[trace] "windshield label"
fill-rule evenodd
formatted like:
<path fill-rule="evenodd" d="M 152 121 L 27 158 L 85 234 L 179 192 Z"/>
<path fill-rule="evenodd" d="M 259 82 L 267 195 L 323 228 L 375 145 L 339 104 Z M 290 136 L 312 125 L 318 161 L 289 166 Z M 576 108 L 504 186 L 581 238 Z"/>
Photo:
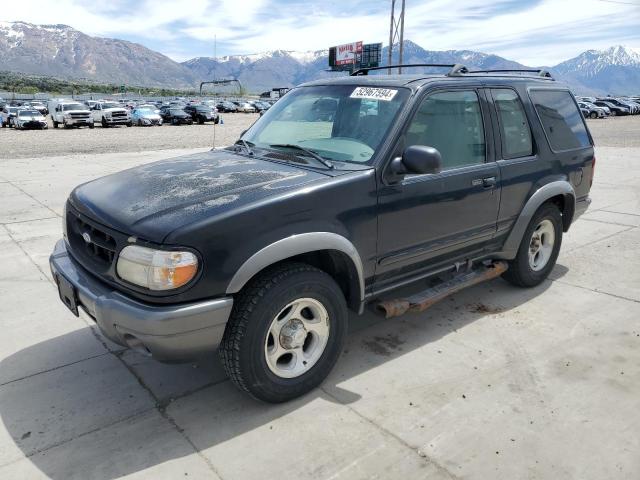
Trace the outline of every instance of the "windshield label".
<path fill-rule="evenodd" d="M 362 87 L 357 87 L 350 96 L 350 98 L 358 98 L 379 100 L 386 101 L 391 101 L 399 90 L 382 88 Z"/>

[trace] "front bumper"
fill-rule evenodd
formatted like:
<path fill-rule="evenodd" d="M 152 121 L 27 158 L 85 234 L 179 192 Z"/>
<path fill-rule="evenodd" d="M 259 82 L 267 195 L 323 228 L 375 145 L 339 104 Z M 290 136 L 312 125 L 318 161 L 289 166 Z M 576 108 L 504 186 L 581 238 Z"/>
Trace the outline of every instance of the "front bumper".
<path fill-rule="evenodd" d="M 43 121 L 27 121 L 29 122 L 24 122 L 19 124 L 20 128 L 27 129 L 42 129 L 47 128 L 47 123 Z"/>
<path fill-rule="evenodd" d="M 106 123 L 110 125 L 125 125 L 131 122 L 131 118 L 127 117 L 103 117 Z"/>
<path fill-rule="evenodd" d="M 216 350 L 221 340 L 233 305 L 233 297 L 227 297 L 186 304 L 166 305 L 154 305 L 140 302 L 112 289 L 103 283 L 78 264 L 67 252 L 64 240 L 59 240 L 56 245 L 49 259 L 51 271 L 57 284 L 59 276 L 63 276 L 76 289 L 77 303 L 95 321 L 104 335 L 115 343 L 150 354 L 159 361 L 168 362 L 188 361 Z"/>
<path fill-rule="evenodd" d="M 90 116 L 86 118 L 65 118 L 64 121 L 67 125 L 82 126 L 86 126 L 93 125 L 93 120 Z"/>
<path fill-rule="evenodd" d="M 590 205 L 592 201 L 590 197 L 586 196 L 576 201 L 575 211 L 574 214 L 573 221 L 577 220 L 582 214 L 584 214 Z"/>

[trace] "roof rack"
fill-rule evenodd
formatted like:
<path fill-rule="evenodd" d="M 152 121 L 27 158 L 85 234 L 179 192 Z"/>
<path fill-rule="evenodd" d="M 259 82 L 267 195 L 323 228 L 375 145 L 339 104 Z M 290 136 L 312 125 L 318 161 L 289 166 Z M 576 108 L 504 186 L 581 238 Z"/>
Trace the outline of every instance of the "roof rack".
<path fill-rule="evenodd" d="M 532 73 L 540 77 L 546 78 L 553 79 L 553 77 L 549 71 L 542 69 L 497 69 L 493 70 L 476 70 L 464 72 L 469 74 L 482 73 Z"/>
<path fill-rule="evenodd" d="M 351 73 L 351 76 L 367 76 L 369 71 L 399 68 L 431 67 L 449 68 L 450 69 L 446 76 L 460 76 L 464 73 L 469 73 L 468 69 L 464 65 L 458 64 L 398 64 L 394 65 L 361 68 Z"/>

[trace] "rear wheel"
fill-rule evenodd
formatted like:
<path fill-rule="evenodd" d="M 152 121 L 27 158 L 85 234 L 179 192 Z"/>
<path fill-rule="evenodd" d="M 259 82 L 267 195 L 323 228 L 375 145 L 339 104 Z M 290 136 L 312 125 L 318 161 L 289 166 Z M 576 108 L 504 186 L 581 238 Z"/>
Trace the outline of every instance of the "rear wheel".
<path fill-rule="evenodd" d="M 515 259 L 510 262 L 509 269 L 503 274 L 503 278 L 516 286 L 525 287 L 532 287 L 544 282 L 555 265 L 559 252 L 562 240 L 562 218 L 559 210 L 556 205 L 549 203 L 543 205 L 535 214 L 525 232 Z"/>
<path fill-rule="evenodd" d="M 594 111 L 590 113 L 590 118 L 594 119 L 598 118 L 598 116 L 597 112 Z"/>
<path fill-rule="evenodd" d="M 247 286 L 237 297 L 220 348 L 222 363 L 227 373 L 236 386 L 258 399 L 269 402 L 283 402 L 304 394 L 316 387 L 326 378 L 339 357 L 345 337 L 348 316 L 345 298 L 337 283 L 326 273 L 306 264 L 288 263 L 262 273 Z"/>

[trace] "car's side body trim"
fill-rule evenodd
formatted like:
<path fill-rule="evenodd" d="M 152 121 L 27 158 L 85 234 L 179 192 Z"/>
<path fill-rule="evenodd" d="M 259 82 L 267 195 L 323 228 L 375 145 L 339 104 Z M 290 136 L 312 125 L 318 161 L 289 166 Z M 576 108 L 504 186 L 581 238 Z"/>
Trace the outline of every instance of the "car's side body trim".
<path fill-rule="evenodd" d="M 277 241 L 265 247 L 254 254 L 242 264 L 231 280 L 226 290 L 226 294 L 234 294 L 241 290 L 250 279 L 265 268 L 278 262 L 294 256 L 317 251 L 328 250 L 334 250 L 342 252 L 350 258 L 357 273 L 359 288 L 359 301 L 364 301 L 364 279 L 362 262 L 356 247 L 346 238 L 333 232 L 310 232 L 294 235 Z"/>
<path fill-rule="evenodd" d="M 511 260 L 516 256 L 523 236 L 527 227 L 535 213 L 542 204 L 551 198 L 560 195 L 564 195 L 565 201 L 573 202 L 569 205 L 566 205 L 564 214 L 570 215 L 567 225 L 571 223 L 575 210 L 576 195 L 573 187 L 567 180 L 557 180 L 544 185 L 533 193 L 524 206 L 503 246 L 503 250 L 493 257 L 495 258 Z"/>

